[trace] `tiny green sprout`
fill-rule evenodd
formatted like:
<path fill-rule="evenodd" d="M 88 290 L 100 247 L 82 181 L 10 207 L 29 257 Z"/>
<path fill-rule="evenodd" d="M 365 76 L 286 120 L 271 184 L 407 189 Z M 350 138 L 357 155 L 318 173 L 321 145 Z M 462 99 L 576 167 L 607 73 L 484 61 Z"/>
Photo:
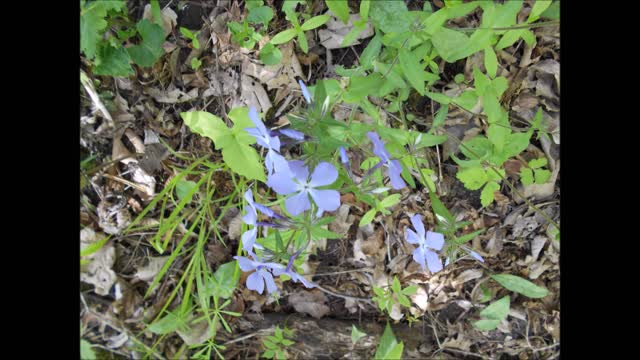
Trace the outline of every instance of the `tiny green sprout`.
<path fill-rule="evenodd" d="M 414 295 L 417 291 L 417 286 L 413 285 L 402 289 L 400 282 L 395 275 L 391 286 L 384 289 L 379 287 L 374 286 L 373 289 L 375 295 L 373 301 L 377 303 L 381 311 L 386 311 L 390 314 L 393 306 L 396 302 L 407 308 L 411 307 L 411 302 L 407 295 Z"/>
<path fill-rule="evenodd" d="M 261 40 L 263 36 L 259 33 L 255 31 L 253 27 L 249 26 L 247 19 L 241 24 L 237 22 L 229 22 L 227 25 L 232 34 L 232 38 L 234 42 L 247 49 L 253 49 L 256 43 Z"/>
<path fill-rule="evenodd" d="M 369 210 L 361 219 L 359 226 L 361 227 L 365 225 L 370 223 L 378 212 L 382 213 L 384 215 L 389 215 L 391 212 L 387 209 L 399 203 L 401 196 L 400 194 L 394 194 L 385 198 L 381 201 L 375 200 L 375 207 Z"/>
<path fill-rule="evenodd" d="M 198 49 L 200 48 L 200 44 L 198 39 L 197 38 L 199 32 L 193 33 L 188 29 L 183 27 L 180 27 L 180 31 L 184 37 L 190 40 L 192 45 L 194 49 Z"/>
<path fill-rule="evenodd" d="M 262 339 L 262 343 L 266 350 L 262 355 L 263 358 L 272 359 L 272 358 L 279 359 L 287 359 L 287 353 L 285 348 L 294 344 L 295 342 L 289 339 L 294 338 L 294 332 L 285 326 L 283 331 L 278 325 L 275 329 L 274 335 L 266 337 Z"/>
<path fill-rule="evenodd" d="M 283 31 L 277 34 L 272 38 L 271 43 L 275 45 L 286 43 L 297 36 L 299 46 L 305 54 L 309 52 L 308 43 L 305 34 L 306 31 L 310 31 L 323 25 L 330 19 L 330 15 L 321 15 L 313 17 L 308 20 L 301 25 L 298 20 L 298 15 L 292 8 L 285 8 L 286 18 L 291 22 L 294 27 Z"/>
<path fill-rule="evenodd" d="M 202 61 L 195 57 L 191 59 L 191 66 L 193 70 L 198 70 L 202 64 Z"/>
<path fill-rule="evenodd" d="M 520 172 L 521 180 L 524 185 L 539 184 L 543 184 L 547 182 L 551 175 L 550 171 L 546 169 L 542 169 L 547 165 L 547 158 L 537 158 L 539 159 L 534 159 L 528 162 L 528 167 L 522 168 Z"/>
<path fill-rule="evenodd" d="M 367 335 L 366 333 L 361 331 L 354 325 L 352 325 L 351 339 L 353 344 L 354 344 L 361 338 Z"/>

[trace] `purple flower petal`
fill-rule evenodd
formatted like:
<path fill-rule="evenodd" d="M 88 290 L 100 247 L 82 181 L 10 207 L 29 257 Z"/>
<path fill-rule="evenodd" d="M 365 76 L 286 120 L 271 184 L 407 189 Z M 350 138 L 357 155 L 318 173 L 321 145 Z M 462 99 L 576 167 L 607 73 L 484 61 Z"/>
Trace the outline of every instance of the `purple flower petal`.
<path fill-rule="evenodd" d="M 469 254 L 471 256 L 479 261 L 484 263 L 484 259 L 477 253 L 473 251 L 470 251 Z"/>
<path fill-rule="evenodd" d="M 389 161 L 390 156 L 389 154 L 384 147 L 384 143 L 380 138 L 378 134 L 374 131 L 370 132 L 368 132 L 367 135 L 372 142 L 373 146 L 373 151 L 375 155 L 379 157 L 382 161 L 387 162 Z"/>
<path fill-rule="evenodd" d="M 287 195 L 298 191 L 299 185 L 295 183 L 291 177 L 291 174 L 287 172 L 277 172 L 270 175 L 267 181 L 267 185 L 273 189 L 277 193 L 281 195 Z"/>
<path fill-rule="evenodd" d="M 424 253 L 427 263 L 429 270 L 433 273 L 439 272 L 439 271 L 443 269 L 443 266 L 441 261 L 438 257 L 438 255 L 434 252 L 429 250 L 425 250 Z"/>
<path fill-rule="evenodd" d="M 338 209 L 340 205 L 340 193 L 335 190 L 320 190 L 312 189 L 308 191 L 319 209 L 326 211 L 334 211 Z"/>
<path fill-rule="evenodd" d="M 273 278 L 272 274 L 267 271 L 263 269 L 261 269 L 262 276 L 266 284 L 268 293 L 272 293 L 277 291 L 278 289 Z"/>
<path fill-rule="evenodd" d="M 263 135 L 258 128 L 245 128 L 245 131 L 251 135 L 256 138 L 257 143 L 261 146 L 266 148 L 270 148 L 270 146 L 268 142 L 268 138 Z"/>
<path fill-rule="evenodd" d="M 344 147 L 340 147 L 339 149 L 341 161 L 341 163 L 345 165 L 346 166 L 348 166 L 349 162 L 349 159 L 346 151 Z"/>
<path fill-rule="evenodd" d="M 262 294 L 264 290 L 264 280 L 260 271 L 256 271 L 247 277 L 246 284 L 247 288 L 251 290 L 257 291 L 260 294 Z"/>
<path fill-rule="evenodd" d="M 405 237 L 407 242 L 411 244 L 421 244 L 423 240 L 422 239 L 421 237 L 412 230 L 408 228 L 406 228 L 405 233 Z"/>
<path fill-rule="evenodd" d="M 304 133 L 301 132 L 293 129 L 287 128 L 289 129 L 280 129 L 279 132 L 284 135 L 288 137 L 293 139 L 302 141 L 305 137 Z"/>
<path fill-rule="evenodd" d="M 258 209 L 260 212 L 269 217 L 273 217 L 275 214 L 275 212 L 271 209 L 261 204 L 255 203 L 254 205 L 256 209 Z"/>
<path fill-rule="evenodd" d="M 249 207 L 246 214 L 245 215 L 242 219 L 245 224 L 250 225 L 255 225 L 257 221 L 257 214 L 254 208 L 250 207 Z"/>
<path fill-rule="evenodd" d="M 419 236 L 420 240 L 421 240 L 420 243 L 423 243 L 425 238 L 425 229 L 420 215 L 416 214 L 410 218 L 412 224 L 414 228 Z"/>
<path fill-rule="evenodd" d="M 300 282 L 307 288 L 312 288 L 317 286 L 314 283 L 310 282 L 305 278 L 301 275 L 292 271 L 288 274 L 295 283 Z"/>
<path fill-rule="evenodd" d="M 407 186 L 401 176 L 402 168 L 398 160 L 393 160 L 389 162 L 389 169 L 388 171 L 392 187 L 397 190 L 401 189 Z"/>
<path fill-rule="evenodd" d="M 302 91 L 302 93 L 307 103 L 311 104 L 311 97 L 309 92 L 307 88 L 303 82 L 301 81 L 303 80 L 298 80 L 299 85 Z"/>
<path fill-rule="evenodd" d="M 246 272 L 254 270 L 257 266 L 255 262 L 245 257 L 241 256 L 234 256 L 234 257 L 238 262 L 238 264 L 240 268 L 243 272 Z"/>
<path fill-rule="evenodd" d="M 444 238 L 443 234 L 435 232 L 427 231 L 425 245 L 432 249 L 437 250 L 441 250 L 444 244 Z"/>
<path fill-rule="evenodd" d="M 300 160 L 293 160 L 288 162 L 288 165 L 290 170 L 295 176 L 298 180 L 306 182 L 308 179 L 309 174 L 308 167 L 304 165 L 304 161 Z"/>
<path fill-rule="evenodd" d="M 309 182 L 310 187 L 315 187 L 327 185 L 332 184 L 336 180 L 338 176 L 338 172 L 335 167 L 331 164 L 327 162 L 321 162 L 316 166 Z"/>
<path fill-rule="evenodd" d="M 286 199 L 285 204 L 286 209 L 294 216 L 296 216 L 301 213 L 312 208 L 306 191 L 302 191 L 297 194 Z"/>
<path fill-rule="evenodd" d="M 413 252 L 413 258 L 417 263 L 421 265 L 422 269 L 424 270 L 426 269 L 424 248 L 422 246 L 418 246 Z"/>
<path fill-rule="evenodd" d="M 269 136 L 269 134 L 264 124 L 260 118 L 255 107 L 253 107 L 253 106 L 249 108 L 248 114 L 249 118 L 256 127 L 259 132 L 261 136 Z"/>
<path fill-rule="evenodd" d="M 262 248 L 262 246 L 258 244 L 254 243 L 256 242 L 257 234 L 257 228 L 252 228 L 254 229 L 249 230 L 242 234 L 241 241 L 242 239 L 243 249 L 247 252 L 248 252 L 253 249 L 254 245 L 258 248 Z"/>

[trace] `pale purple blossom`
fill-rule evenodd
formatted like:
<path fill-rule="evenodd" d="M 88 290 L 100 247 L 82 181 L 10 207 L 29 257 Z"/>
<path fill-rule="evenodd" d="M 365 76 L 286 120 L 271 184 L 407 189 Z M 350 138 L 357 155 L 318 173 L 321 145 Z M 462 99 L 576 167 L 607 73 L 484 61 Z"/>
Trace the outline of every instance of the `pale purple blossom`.
<path fill-rule="evenodd" d="M 257 143 L 261 146 L 267 149 L 267 154 L 265 157 L 265 165 L 269 175 L 275 171 L 287 171 L 287 163 L 285 158 L 279 153 L 281 144 L 280 139 L 276 136 L 272 136 L 271 132 L 266 128 L 264 124 L 260 119 L 256 110 L 255 107 L 250 107 L 248 115 L 250 120 L 252 121 L 255 126 L 254 128 L 246 128 L 245 130 L 251 135 L 256 138 Z"/>
<path fill-rule="evenodd" d="M 324 211 L 335 211 L 340 205 L 340 195 L 338 191 L 334 190 L 319 190 L 318 187 L 332 184 L 338 178 L 338 173 L 334 166 L 326 162 L 322 162 L 318 164 L 310 177 L 308 168 L 301 159 L 288 162 L 290 172 L 276 172 L 269 176 L 267 183 L 275 192 L 281 195 L 286 195 L 295 194 L 285 199 L 285 208 L 294 216 L 295 216 L 311 208 L 309 196 L 313 199 L 318 208 L 318 217 Z"/>
<path fill-rule="evenodd" d="M 417 214 L 410 218 L 417 233 L 407 227 L 405 234 L 407 243 L 419 245 L 413 252 L 413 259 L 420 264 L 423 270 L 428 267 L 431 272 L 435 273 L 443 269 L 443 265 L 435 250 L 441 250 L 444 244 L 444 235 L 436 232 L 426 231 L 426 233 L 421 217 Z"/>
<path fill-rule="evenodd" d="M 285 266 L 277 263 L 256 261 L 246 257 L 238 256 L 233 256 L 237 260 L 239 266 L 242 271 L 247 272 L 255 270 L 252 274 L 247 277 L 246 284 L 248 289 L 256 291 L 260 294 L 262 294 L 266 283 L 267 292 L 270 293 L 276 292 L 278 289 L 275 283 L 272 272 L 284 270 Z M 258 257 L 250 251 L 250 255 L 255 259 Z"/>
<path fill-rule="evenodd" d="M 280 269 L 274 269 L 273 274 L 275 276 L 279 276 L 285 274 L 290 277 L 292 281 L 296 282 L 300 282 L 307 288 L 312 288 L 316 286 L 316 285 L 309 281 L 301 275 L 293 271 L 293 263 L 295 259 L 300 253 L 302 251 L 299 251 L 290 257 L 287 267 L 284 270 Z"/>
<path fill-rule="evenodd" d="M 366 133 L 373 145 L 373 151 L 376 156 L 380 158 L 381 162 L 375 167 L 383 166 L 387 167 L 392 187 L 397 190 L 406 187 L 406 184 L 401 176 L 402 166 L 398 160 L 391 160 L 391 156 L 385 148 L 384 143 L 376 132 L 374 131 Z"/>
<path fill-rule="evenodd" d="M 311 96 L 307 88 L 303 82 L 302 80 L 298 80 L 299 85 L 306 102 L 309 104 L 311 104 L 312 100 L 311 101 Z"/>

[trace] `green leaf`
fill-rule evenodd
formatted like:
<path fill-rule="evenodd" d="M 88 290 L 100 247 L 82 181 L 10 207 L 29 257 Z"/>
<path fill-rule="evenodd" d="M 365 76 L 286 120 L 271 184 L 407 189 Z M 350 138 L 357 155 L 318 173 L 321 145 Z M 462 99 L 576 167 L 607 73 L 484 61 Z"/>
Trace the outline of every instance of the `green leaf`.
<path fill-rule="evenodd" d="M 402 294 L 407 295 L 412 295 L 416 293 L 418 289 L 418 287 L 414 285 L 407 287 L 406 288 L 402 290 Z"/>
<path fill-rule="evenodd" d="M 159 2 L 158 0 L 151 0 L 150 2 L 154 23 L 159 25 L 162 26 L 163 21 L 160 7 Z"/>
<path fill-rule="evenodd" d="M 436 114 L 433 121 L 431 130 L 439 127 L 444 124 L 445 121 L 448 113 L 449 107 L 448 105 L 442 105 Z"/>
<path fill-rule="evenodd" d="M 541 158 L 530 160 L 528 164 L 530 168 L 535 169 L 540 168 L 546 165 L 547 165 L 547 159 L 544 157 Z"/>
<path fill-rule="evenodd" d="M 355 103 L 360 102 L 363 98 L 375 92 L 383 84 L 383 80 L 380 74 L 375 73 L 367 76 L 355 76 L 351 78 L 347 90 L 343 96 L 344 102 Z"/>
<path fill-rule="evenodd" d="M 273 350 L 266 350 L 262 355 L 262 357 L 269 359 L 271 359 L 273 358 L 275 354 Z"/>
<path fill-rule="evenodd" d="M 287 29 L 277 34 L 271 39 L 271 43 L 275 45 L 285 43 L 289 41 L 294 38 L 297 34 L 297 31 L 294 29 Z"/>
<path fill-rule="evenodd" d="M 226 299 L 232 296 L 240 277 L 240 271 L 237 271 L 236 260 L 220 265 L 214 274 L 212 286 L 212 295 Z"/>
<path fill-rule="evenodd" d="M 344 40 L 340 43 L 342 47 L 346 47 L 350 45 L 356 41 L 359 34 L 365 29 L 365 25 L 360 26 L 355 24 L 354 25 L 354 26 L 347 34 L 343 39 Z"/>
<path fill-rule="evenodd" d="M 196 183 L 192 181 L 181 179 L 177 181 L 175 188 L 178 199 L 181 200 L 186 197 L 189 193 L 191 193 L 193 188 L 197 186 L 197 183 Z"/>
<path fill-rule="evenodd" d="M 501 321 L 499 320 L 483 319 L 475 322 L 473 325 L 475 328 L 481 331 L 489 331 L 495 329 L 499 325 Z"/>
<path fill-rule="evenodd" d="M 173 313 L 169 312 L 165 317 L 156 321 L 147 327 L 148 330 L 155 334 L 161 335 L 168 334 L 177 330 L 185 322 L 180 317 Z"/>
<path fill-rule="evenodd" d="M 110 236 L 106 236 L 106 237 L 89 245 L 82 250 L 81 249 L 80 256 L 86 256 L 90 255 L 94 253 L 103 247 L 110 238 Z"/>
<path fill-rule="evenodd" d="M 95 360 L 96 358 L 95 352 L 93 351 L 91 343 L 81 338 L 80 343 L 80 358 L 84 360 Z M 353 334 L 352 337 L 353 339 Z"/>
<path fill-rule="evenodd" d="M 142 38 L 142 43 L 128 48 L 127 50 L 130 56 L 136 64 L 145 67 L 151 66 L 161 57 L 164 52 L 162 45 L 164 41 L 164 33 L 162 27 L 156 24 L 154 24 L 143 18 L 136 26 L 136 27 Z"/>
<path fill-rule="evenodd" d="M 385 198 L 380 202 L 381 208 L 388 208 L 393 206 L 400 202 L 401 195 L 399 194 L 394 194 Z"/>
<path fill-rule="evenodd" d="M 222 149 L 230 140 L 231 136 L 231 131 L 220 118 L 207 112 L 199 111 L 192 111 L 190 112 L 184 112 L 180 114 L 182 118 L 191 131 L 203 136 L 213 139 L 216 149 Z"/>
<path fill-rule="evenodd" d="M 336 233 L 318 226 L 314 226 L 313 228 L 312 226 L 311 232 L 312 236 L 316 239 L 337 239 L 342 237 L 342 236 Z"/>
<path fill-rule="evenodd" d="M 348 5 L 347 0 L 332 0 L 325 2 L 331 12 L 337 17 L 345 24 L 347 24 L 349 19 L 349 9 Z"/>
<path fill-rule="evenodd" d="M 126 3 L 124 0 L 114 1 L 106 1 L 101 1 L 81 2 L 80 25 L 80 31 L 81 49 L 89 59 L 93 59 L 96 53 L 98 43 L 101 41 L 103 33 L 107 26 L 107 22 L 104 18 L 107 16 L 107 12 L 112 10 L 119 12 L 126 9 Z"/>
<path fill-rule="evenodd" d="M 301 24 L 301 29 L 304 31 L 308 31 L 316 28 L 321 26 L 327 22 L 330 18 L 330 16 L 328 15 L 320 15 L 312 18 L 307 21 L 302 25 Z"/>
<path fill-rule="evenodd" d="M 398 343 L 395 337 L 389 324 L 387 323 L 385 330 L 382 336 L 374 357 L 376 359 L 401 359 L 404 345 L 402 341 Z"/>
<path fill-rule="evenodd" d="M 547 182 L 551 176 L 551 172 L 549 170 L 543 169 L 538 169 L 534 171 L 535 177 L 535 183 L 539 184 L 543 184 Z"/>
<path fill-rule="evenodd" d="M 535 0 L 535 2 L 530 12 L 529 17 L 527 21 L 527 23 L 531 23 L 539 19 L 541 14 L 545 12 L 552 2 L 551 0 Z"/>
<path fill-rule="evenodd" d="M 429 91 L 425 92 L 425 95 L 431 99 L 443 105 L 448 105 L 452 100 L 451 98 L 443 94 L 428 92 Z"/>
<path fill-rule="evenodd" d="M 523 185 L 530 185 L 534 183 L 533 173 L 532 169 L 528 168 L 522 168 L 520 171 L 520 179 Z"/>
<path fill-rule="evenodd" d="M 264 170 L 258 154 L 255 149 L 247 145 L 238 143 L 237 141 L 232 141 L 222 149 L 223 161 L 235 172 L 240 175 L 244 176 L 248 179 L 254 179 L 262 182 L 266 181 Z"/>
<path fill-rule="evenodd" d="M 274 13 L 271 7 L 267 6 L 259 6 L 261 7 L 254 8 L 250 10 L 247 18 L 247 22 L 256 24 L 259 23 L 263 24 L 265 27 L 269 25 L 267 24 L 274 18 Z"/>
<path fill-rule="evenodd" d="M 423 27 L 423 31 L 433 37 L 439 30 L 443 29 L 444 24 L 448 18 L 449 14 L 449 9 L 443 8 L 428 16 L 428 18 L 422 23 Z"/>
<path fill-rule="evenodd" d="M 376 34 L 370 41 L 367 46 L 363 51 L 360 57 L 360 64 L 363 66 L 370 66 L 374 59 L 378 57 L 382 47 L 382 37 L 380 33 L 376 33 Z"/>
<path fill-rule="evenodd" d="M 279 349 L 279 346 L 268 340 L 263 340 L 262 342 L 265 347 L 270 350 L 274 350 Z"/>
<path fill-rule="evenodd" d="M 519 154 L 527 148 L 532 134 L 532 130 L 528 130 L 530 131 L 519 133 L 514 133 L 510 135 L 508 140 L 505 146 L 505 154 L 507 158 L 515 156 Z"/>
<path fill-rule="evenodd" d="M 191 65 L 192 69 L 197 70 L 198 70 L 201 65 L 202 65 L 202 61 L 195 57 L 191 59 Z"/>
<path fill-rule="evenodd" d="M 431 202 L 431 206 L 437 216 L 439 222 L 442 222 L 441 217 L 448 224 L 454 224 L 454 218 L 447 208 L 444 205 L 437 196 L 437 195 L 430 191 L 429 195 Z"/>
<path fill-rule="evenodd" d="M 489 89 L 490 89 L 492 83 L 491 81 L 487 76 L 482 73 L 478 67 L 474 67 L 473 71 L 474 79 L 474 86 L 478 95 L 480 96 L 484 96 L 485 92 Z"/>
<path fill-rule="evenodd" d="M 308 43 L 305 35 L 304 32 L 300 32 L 297 34 L 298 42 L 298 43 L 301 49 L 305 54 L 308 53 Z"/>
<path fill-rule="evenodd" d="M 497 152 L 502 152 L 504 148 L 506 142 L 508 138 L 511 133 L 511 129 L 508 125 L 504 125 L 501 123 L 494 123 L 489 126 L 487 132 L 487 136 L 490 141 L 494 145 Z"/>
<path fill-rule="evenodd" d="M 401 291 L 401 285 L 398 278 L 394 276 L 394 278 L 392 282 L 392 288 L 395 293 L 400 293 Z"/>
<path fill-rule="evenodd" d="M 281 343 L 286 346 L 291 346 L 291 345 L 295 344 L 295 342 L 287 339 L 283 339 Z"/>
<path fill-rule="evenodd" d="M 351 339 L 353 344 L 354 344 L 361 338 L 367 335 L 367 334 L 357 329 L 358 328 L 354 326 L 356 325 L 352 325 Z"/>
<path fill-rule="evenodd" d="M 495 320 L 502 320 L 506 318 L 509 312 L 510 306 L 510 297 L 507 295 L 491 304 L 481 311 L 480 315 L 488 319 Z"/>
<path fill-rule="evenodd" d="M 459 180 L 463 182 L 466 188 L 470 190 L 477 190 L 481 188 L 487 181 L 487 175 L 485 170 L 480 167 L 473 167 L 459 170 L 456 176 Z"/>
<path fill-rule="evenodd" d="M 540 16 L 541 18 L 545 18 L 553 20 L 560 20 L 560 2 L 558 1 L 554 1 Z"/>
<path fill-rule="evenodd" d="M 361 219 L 359 223 L 360 228 L 361 227 L 367 224 L 371 223 L 377 212 L 378 211 L 374 208 L 372 208 L 366 213 L 364 215 Z"/>
<path fill-rule="evenodd" d="M 525 29 L 513 29 L 515 30 L 510 30 L 506 31 L 499 41 L 496 46 L 496 49 L 499 50 L 503 49 L 512 45 L 521 37 L 522 37 L 524 32 L 529 31 Z"/>
<path fill-rule="evenodd" d="M 96 59 L 96 65 L 93 70 L 95 75 L 122 76 L 124 78 L 135 73 L 130 64 L 130 58 L 128 53 L 122 46 L 114 47 L 106 42 L 99 47 Z"/>
<path fill-rule="evenodd" d="M 464 235 L 455 239 L 455 243 L 459 245 L 463 244 L 473 239 L 484 231 L 484 229 L 483 229 L 467 234 Z"/>
<path fill-rule="evenodd" d="M 492 78 L 495 78 L 497 73 L 498 63 L 496 55 L 492 47 L 491 46 L 487 46 L 484 50 L 484 61 L 485 67 L 487 70 L 488 75 Z"/>
<path fill-rule="evenodd" d="M 182 27 L 180 27 L 180 31 L 184 37 L 191 40 L 194 48 L 197 49 L 199 49 L 199 42 L 195 34 L 190 31 L 189 29 Z"/>
<path fill-rule="evenodd" d="M 405 77 L 409 82 L 417 91 L 420 95 L 425 96 L 425 87 L 422 73 L 424 73 L 423 67 L 420 64 L 419 59 L 415 58 L 412 53 L 405 48 L 401 48 L 399 52 L 399 62 L 405 76 Z"/>
<path fill-rule="evenodd" d="M 549 292 L 547 289 L 538 286 L 529 281 L 517 276 L 512 275 L 508 274 L 498 274 L 496 275 L 491 275 L 491 279 L 492 278 L 503 286 L 507 289 L 521 294 L 531 298 L 541 298 L 547 296 Z"/>
<path fill-rule="evenodd" d="M 266 65 L 274 65 L 280 63 L 282 58 L 282 54 L 280 50 L 275 46 L 271 43 L 267 43 L 260 51 L 260 60 Z"/>
<path fill-rule="evenodd" d="M 366 21 L 368 17 L 370 8 L 370 0 L 361 0 L 360 4 L 359 13 L 361 17 L 361 20 Z"/>
<path fill-rule="evenodd" d="M 452 99 L 452 102 L 464 108 L 465 109 L 469 110 L 473 109 L 478 102 L 478 97 L 475 90 L 468 90 L 463 92 L 460 96 Z"/>
<path fill-rule="evenodd" d="M 439 55 L 446 61 L 450 63 L 458 60 L 464 57 L 456 56 L 456 53 L 460 51 L 461 48 L 466 48 L 470 40 L 468 36 L 461 32 L 443 27 L 432 36 L 431 40 Z M 432 15 L 433 16 L 443 10 L 440 10 Z"/>
<path fill-rule="evenodd" d="M 385 33 L 398 32 L 403 32 L 408 30 L 410 24 L 408 20 L 408 9 L 403 1 L 391 0 L 377 0 L 370 3 L 369 17 L 370 17 L 375 27 Z"/>
<path fill-rule="evenodd" d="M 494 200 L 494 192 L 500 190 L 500 186 L 497 182 L 493 181 L 489 181 L 484 187 L 481 193 L 481 203 L 483 207 L 486 207 L 490 205 Z"/>

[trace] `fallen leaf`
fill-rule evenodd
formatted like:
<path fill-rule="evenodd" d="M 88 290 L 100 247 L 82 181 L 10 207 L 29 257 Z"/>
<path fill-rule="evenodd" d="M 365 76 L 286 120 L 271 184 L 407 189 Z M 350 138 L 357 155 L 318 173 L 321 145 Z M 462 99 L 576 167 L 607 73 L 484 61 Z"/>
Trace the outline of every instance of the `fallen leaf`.
<path fill-rule="evenodd" d="M 238 103 L 234 104 L 235 105 L 252 107 L 256 108 L 258 112 L 265 113 L 273 106 L 266 91 L 258 81 L 246 75 L 241 75 L 241 95 Z"/>
<path fill-rule="evenodd" d="M 151 282 L 155 277 L 166 262 L 170 256 L 162 256 L 160 257 L 151 257 L 147 265 L 137 268 L 137 271 L 134 276 L 138 279 L 147 282 Z"/>
<path fill-rule="evenodd" d="M 85 258 L 90 262 L 81 267 L 80 280 L 86 283 L 94 285 L 96 294 L 104 296 L 108 295 L 111 288 L 116 280 L 116 275 L 112 268 L 115 262 L 116 256 L 115 249 L 112 242 L 108 242 L 99 249 Z M 101 233 L 97 233 L 92 229 L 87 227 L 81 230 L 80 235 L 81 251 L 96 242 L 102 240 L 105 236 Z"/>
<path fill-rule="evenodd" d="M 308 314 L 317 319 L 321 318 L 329 312 L 330 308 L 326 305 L 327 299 L 324 293 L 317 290 L 309 291 L 300 290 L 288 296 L 288 301 L 294 308 L 298 312 Z"/>

